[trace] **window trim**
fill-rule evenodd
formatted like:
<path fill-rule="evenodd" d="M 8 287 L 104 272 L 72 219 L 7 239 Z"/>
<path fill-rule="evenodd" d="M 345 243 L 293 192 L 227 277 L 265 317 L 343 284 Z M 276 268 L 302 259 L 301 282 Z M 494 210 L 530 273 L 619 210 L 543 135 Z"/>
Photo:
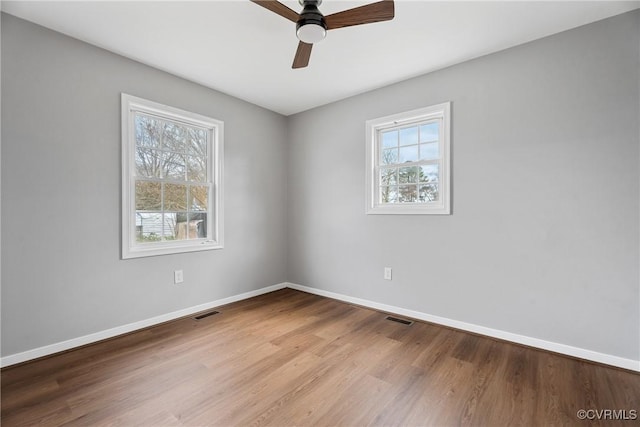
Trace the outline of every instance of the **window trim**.
<path fill-rule="evenodd" d="M 440 104 L 395 114 L 366 121 L 366 214 L 435 214 L 446 215 L 451 214 L 451 198 L 450 175 L 451 164 L 450 145 L 450 101 Z M 378 173 L 380 156 L 378 138 L 379 132 L 393 128 L 435 119 L 441 120 L 440 133 L 440 157 L 441 173 L 439 185 L 440 200 L 436 202 L 422 203 L 413 203 L 383 204 L 379 202 L 379 194 L 380 182 Z"/>
<path fill-rule="evenodd" d="M 193 252 L 223 248 L 223 188 L 224 122 L 208 117 L 130 95 L 121 92 L 122 170 L 122 185 L 121 202 L 122 206 L 121 229 L 122 259 Z M 157 116 L 164 119 L 207 129 L 210 140 L 208 157 L 207 172 L 210 188 L 207 215 L 212 219 L 207 221 L 207 239 L 182 240 L 169 242 L 165 241 L 142 245 L 135 243 L 135 177 L 135 140 L 133 118 L 136 112 Z"/>

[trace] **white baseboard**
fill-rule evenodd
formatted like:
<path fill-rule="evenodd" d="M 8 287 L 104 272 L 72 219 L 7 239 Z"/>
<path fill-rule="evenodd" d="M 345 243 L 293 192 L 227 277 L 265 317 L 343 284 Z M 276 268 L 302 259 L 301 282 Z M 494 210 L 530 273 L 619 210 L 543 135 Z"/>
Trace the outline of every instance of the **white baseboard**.
<path fill-rule="evenodd" d="M 640 372 L 640 361 L 629 359 L 585 349 L 539 339 L 459 321 L 380 303 L 323 290 L 292 283 L 285 283 L 286 287 L 370 308 L 450 327 L 524 345 L 587 360 L 630 370 Z"/>
<path fill-rule="evenodd" d="M 530 337 L 437 316 L 341 294 L 292 283 L 286 282 L 187 308 L 151 318 L 72 339 L 0 358 L 0 367 L 5 367 L 35 359 L 121 335 L 224 305 L 285 288 L 289 288 L 370 308 L 446 326 L 495 338 L 600 363 L 635 371 L 640 372 L 640 361 L 628 359 L 571 346 Z"/>
<path fill-rule="evenodd" d="M 5 367 L 46 356 L 63 351 L 68 350 L 131 332 L 190 315 L 206 310 L 285 288 L 286 283 L 281 283 L 256 290 L 190 307 L 162 315 L 91 334 L 19 353 L 0 358 L 0 367 Z"/>

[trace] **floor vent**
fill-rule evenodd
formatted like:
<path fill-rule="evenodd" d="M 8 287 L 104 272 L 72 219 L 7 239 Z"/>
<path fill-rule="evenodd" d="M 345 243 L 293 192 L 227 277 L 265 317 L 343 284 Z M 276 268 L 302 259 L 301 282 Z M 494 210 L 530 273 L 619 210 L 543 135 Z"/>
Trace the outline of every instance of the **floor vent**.
<path fill-rule="evenodd" d="M 388 320 L 406 325 L 411 325 L 415 322 L 409 320 L 398 318 L 390 316 L 388 316 L 387 315 L 386 320 Z"/>
<path fill-rule="evenodd" d="M 201 319 L 220 313 L 217 311 L 213 311 L 205 313 L 204 313 L 194 317 L 195 320 L 201 320 Z"/>

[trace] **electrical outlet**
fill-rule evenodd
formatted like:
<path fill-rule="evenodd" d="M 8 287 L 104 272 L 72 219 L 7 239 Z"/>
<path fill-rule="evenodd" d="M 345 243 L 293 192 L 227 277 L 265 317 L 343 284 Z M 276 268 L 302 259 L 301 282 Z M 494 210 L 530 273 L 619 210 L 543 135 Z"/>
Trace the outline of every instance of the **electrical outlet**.
<path fill-rule="evenodd" d="M 387 280 L 392 280 L 392 268 L 388 267 L 385 267 L 384 270 L 384 279 Z"/>
<path fill-rule="evenodd" d="M 178 284 L 183 283 L 184 279 L 183 274 L 183 270 L 175 270 L 174 273 L 174 284 Z"/>

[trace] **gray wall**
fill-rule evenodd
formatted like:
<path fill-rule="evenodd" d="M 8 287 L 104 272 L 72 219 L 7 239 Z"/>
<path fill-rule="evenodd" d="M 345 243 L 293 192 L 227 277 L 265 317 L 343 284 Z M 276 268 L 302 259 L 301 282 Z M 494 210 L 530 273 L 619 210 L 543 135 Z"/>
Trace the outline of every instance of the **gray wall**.
<path fill-rule="evenodd" d="M 286 118 L 279 115 L 5 14 L 2 17 L 2 355 L 9 355 L 286 281 Z M 120 92 L 131 94 L 219 119 L 225 121 L 225 248 L 221 250 L 120 261 Z M 173 285 L 173 269 L 184 269 L 185 284 Z"/>
<path fill-rule="evenodd" d="M 9 355 L 286 281 L 636 360 L 640 358 L 639 225 L 639 42 L 640 12 L 636 11 L 287 118 L 6 15 L 2 15 L 2 355 Z M 225 120 L 225 250 L 120 261 L 120 91 Z M 366 216 L 364 212 L 364 124 L 367 119 L 452 100 L 453 216 Z M 184 269 L 185 285 L 172 285 L 173 269 Z M 382 268 L 394 267 L 394 281 L 382 281 Z"/>
<path fill-rule="evenodd" d="M 640 359 L 639 230 L 639 24 L 640 12 L 636 11 L 543 39 L 290 117 L 288 278 L 291 282 L 492 328 L 636 360 Z M 453 208 L 452 216 L 364 215 L 365 120 L 439 103 L 452 100 Z M 383 281 L 384 266 L 393 267 L 393 282 Z"/>

